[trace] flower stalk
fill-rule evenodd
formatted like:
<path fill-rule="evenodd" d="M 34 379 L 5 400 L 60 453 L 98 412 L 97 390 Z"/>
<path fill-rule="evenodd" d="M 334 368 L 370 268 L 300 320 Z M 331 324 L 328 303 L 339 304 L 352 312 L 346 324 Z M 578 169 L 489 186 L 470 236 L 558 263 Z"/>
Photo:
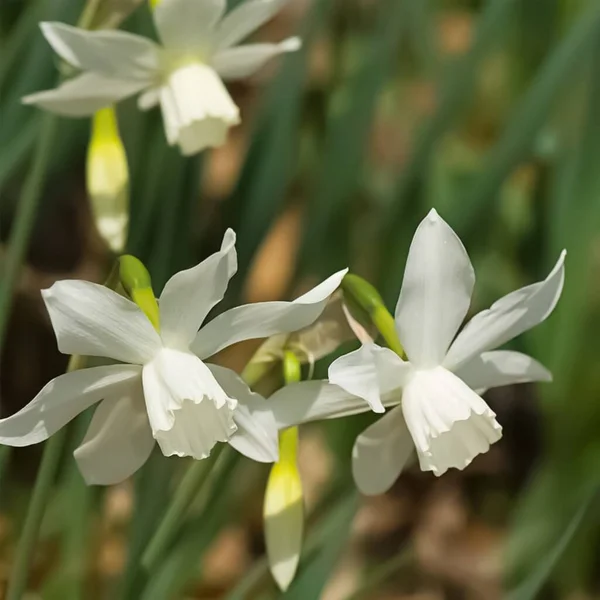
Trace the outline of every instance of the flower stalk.
<path fill-rule="evenodd" d="M 280 432 L 279 437 L 279 459 L 271 469 L 267 485 L 263 510 L 266 548 L 269 566 L 274 579 L 281 590 L 285 591 L 293 580 L 298 566 L 302 543 L 304 524 L 304 511 L 302 483 L 297 463 L 298 447 L 298 427 L 291 427 Z M 287 385 L 301 381 L 301 363 L 293 351 L 285 350 L 282 366 L 284 380 Z"/>

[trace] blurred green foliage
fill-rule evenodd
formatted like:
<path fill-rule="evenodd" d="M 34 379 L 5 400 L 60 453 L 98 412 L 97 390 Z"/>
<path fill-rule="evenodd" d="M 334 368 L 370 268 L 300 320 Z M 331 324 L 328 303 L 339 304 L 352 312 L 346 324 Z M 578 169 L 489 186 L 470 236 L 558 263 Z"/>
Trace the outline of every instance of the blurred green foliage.
<path fill-rule="evenodd" d="M 166 144 L 158 112 L 139 113 L 131 100 L 118 107 L 131 169 L 131 231 L 127 249 L 148 264 L 157 294 L 170 275 L 215 250 L 227 225 L 238 234 L 239 271 L 227 301 L 240 300 L 246 275 L 269 229 L 289 206 L 300 206 L 303 216 L 296 276 L 322 276 L 347 265 L 377 285 L 391 309 L 400 287 L 404 262 L 415 225 L 433 205 L 464 240 L 479 277 L 473 311 L 481 309 L 505 292 L 543 277 L 564 246 L 568 249 L 566 287 L 556 312 L 546 324 L 514 343 L 543 361 L 554 373 L 554 384 L 541 387 L 545 452 L 522 495 L 513 499 L 506 559 L 506 584 L 520 600 L 537 597 L 544 585 L 553 586 L 561 598 L 573 589 L 590 587 L 598 570 L 600 458 L 600 69 L 600 3 L 596 0 L 372 0 L 313 0 L 300 27 L 304 43 L 302 51 L 285 57 L 261 97 L 244 161 L 231 194 L 208 210 L 200 175 L 207 156 L 186 160 Z M 4 243 L 0 288 L 0 340 L 10 311 L 10 301 L 36 220 L 52 211 L 49 189 L 75 170 L 81 170 L 88 132 L 86 120 L 55 120 L 19 103 L 20 96 L 55 85 L 58 64 L 36 26 L 41 19 L 76 23 L 83 7 L 79 0 L 7 1 L 0 6 L 0 224 Z M 162 566 L 141 579 L 134 573 L 152 527 L 166 507 L 170 487 L 179 477 L 163 457 L 156 455 L 136 478 L 137 509 L 130 531 L 130 557 L 124 580 L 114 586 L 122 598 L 160 599 L 180 595 L 188 582 L 201 576 L 196 567 L 212 540 L 240 503 L 240 463 L 234 455 L 223 454 L 212 495 L 193 508 L 178 543 Z M 90 539 L 89 527 L 98 493 L 87 494 L 70 458 L 66 458 L 55 502 L 66 496 L 83 511 L 58 515 L 66 577 L 48 580 L 45 597 L 86 597 L 81 550 Z M 350 492 L 328 506 L 318 525 L 330 534 L 308 538 L 306 556 L 298 578 L 285 598 L 317 598 L 342 550 L 356 502 Z M 359 431 L 369 416 L 327 425 L 328 439 L 339 460 L 342 483 L 332 482 L 332 489 L 347 489 L 349 453 L 354 430 Z M 453 52 L 442 23 L 466 23 L 464 50 Z M 144 4 L 123 23 L 128 30 L 149 33 L 152 25 Z M 4 492 L 8 483 L 2 480 L 2 508 L 15 505 Z M 7 458 L 4 448 L 0 456 L 0 478 Z M 261 580 L 264 565 L 248 576 Z"/>

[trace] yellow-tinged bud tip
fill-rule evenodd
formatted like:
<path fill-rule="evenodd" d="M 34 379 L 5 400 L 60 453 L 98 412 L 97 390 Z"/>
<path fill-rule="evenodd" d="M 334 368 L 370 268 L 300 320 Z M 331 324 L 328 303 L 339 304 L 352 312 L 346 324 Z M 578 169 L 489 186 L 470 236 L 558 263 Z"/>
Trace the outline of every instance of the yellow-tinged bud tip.
<path fill-rule="evenodd" d="M 150 274 L 142 262 L 134 256 L 130 255 L 124 255 L 119 258 L 119 277 L 124 289 L 132 299 L 146 315 L 157 331 L 160 329 L 160 319 L 158 305 L 152 287 Z"/>

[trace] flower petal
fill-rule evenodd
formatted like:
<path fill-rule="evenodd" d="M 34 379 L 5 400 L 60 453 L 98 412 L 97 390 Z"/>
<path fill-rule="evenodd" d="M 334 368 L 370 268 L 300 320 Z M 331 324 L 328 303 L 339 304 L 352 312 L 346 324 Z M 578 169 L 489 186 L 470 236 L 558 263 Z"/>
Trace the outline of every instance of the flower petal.
<path fill-rule="evenodd" d="M 444 362 L 444 366 L 453 371 L 473 357 L 485 351 L 498 347 L 545 320 L 553 310 L 559 300 L 564 282 L 564 260 L 567 252 L 563 251 L 553 269 L 544 281 L 530 285 L 510 293 L 493 304 L 490 309 L 484 310 L 473 317 L 462 330 L 450 348 Z"/>
<path fill-rule="evenodd" d="M 84 369 L 64 374 L 47 383 L 33 400 L 17 413 L 0 421 L 0 443 L 12 446 L 25 446 L 35 444 L 45 440 L 90 406 L 102 399 L 120 393 L 129 386 L 140 376 L 141 371 L 139 367 L 130 365 L 113 365 Z"/>
<path fill-rule="evenodd" d="M 357 439 L 354 445 L 352 455 L 352 469 L 355 482 L 360 491 L 367 495 L 376 495 L 384 493 L 392 486 L 413 454 L 415 449 L 414 444 L 404 418 L 401 407 L 396 407 L 366 429 Z"/>
<path fill-rule="evenodd" d="M 137 103 L 139 110 L 145 111 L 153 108 L 157 106 L 160 100 L 160 87 L 150 87 L 141 94 L 138 99 Z"/>
<path fill-rule="evenodd" d="M 288 0 L 251 0 L 241 4 L 226 15 L 218 26 L 216 31 L 217 49 L 222 50 L 230 47 L 242 40 L 260 27 L 274 16 Z"/>
<path fill-rule="evenodd" d="M 213 30 L 225 11 L 226 5 L 226 0 L 162 0 L 154 10 L 154 19 L 158 33 L 164 45 L 170 49 L 183 50 L 202 50 L 207 51 L 212 38 Z"/>
<path fill-rule="evenodd" d="M 495 419 L 495 414 L 483 400 L 460 379 L 443 367 L 437 367 L 429 370 L 417 371 L 403 390 L 402 409 L 407 425 L 416 446 L 421 469 L 425 471 L 433 471 L 436 476 L 440 476 L 450 468 L 465 469 L 477 455 L 488 451 L 490 446 L 502 437 L 502 429 Z"/>
<path fill-rule="evenodd" d="M 268 302 L 244 305 L 222 313 L 200 330 L 190 348 L 201 358 L 208 357 L 233 344 L 244 340 L 268 337 L 272 335 L 300 330 L 314 322 L 323 311 L 331 294 L 338 288 L 347 269 L 333 275 L 305 294 L 292 302 Z"/>
<path fill-rule="evenodd" d="M 213 68 L 204 64 L 191 62 L 171 71 L 160 90 L 160 99 L 167 140 L 170 145 L 178 144 L 182 153 L 187 156 L 192 155 L 208 147 L 219 147 L 225 142 L 229 129 L 240 122 L 239 109 L 232 99 L 222 81 Z"/>
<path fill-rule="evenodd" d="M 230 278 L 237 270 L 237 257 L 235 247 L 235 233 L 229 228 L 224 235 L 221 249 L 194 267 L 177 273 L 166 283 L 159 300 L 161 327 L 161 336 L 166 346 L 186 350 L 195 337 L 208 312 L 223 298 Z"/>
<path fill-rule="evenodd" d="M 473 269 L 465 249 L 458 236 L 433 209 L 418 226 L 410 247 L 402 287 L 396 310 L 396 323 L 400 339 L 412 364 L 420 368 L 429 368 L 441 364 L 448 348 L 468 310 L 475 279 Z"/>
<path fill-rule="evenodd" d="M 88 485 L 111 485 L 119 483 L 134 474 L 148 459 L 155 445 L 145 407 L 140 382 L 126 394 L 118 398 L 105 399 L 98 405 L 86 434 L 81 444 L 74 452 L 78 467 Z"/>
<path fill-rule="evenodd" d="M 278 429 L 282 429 L 307 422 L 325 419 L 343 417 L 370 411 L 370 407 L 363 399 L 349 393 L 338 386 L 325 381 L 305 381 L 285 386 L 274 393 L 266 402 L 275 419 Z M 383 406 L 395 406 L 401 401 L 401 394 L 393 392 L 382 398 Z"/>
<path fill-rule="evenodd" d="M 552 375 L 549 370 L 530 356 L 515 351 L 493 351 L 485 352 L 459 367 L 454 373 L 473 389 L 478 390 L 486 390 L 490 388 L 514 384 L 538 381 L 552 381 Z"/>
<path fill-rule="evenodd" d="M 229 444 L 239 452 L 255 461 L 269 463 L 278 460 L 278 429 L 274 418 L 264 398 L 258 394 L 251 391 L 247 385 L 236 373 L 229 369 L 215 365 L 209 364 L 208 367 L 217 381 L 228 395 L 238 401 L 233 417 L 238 429 L 229 440 Z"/>
<path fill-rule="evenodd" d="M 142 364 L 150 360 L 161 346 L 160 338 L 148 319 L 134 303 L 106 287 L 90 282 L 74 280 L 57 281 L 51 288 L 41 291 L 57 338 L 59 350 L 65 354 L 75 354 L 106 357 L 133 364 Z"/>
<path fill-rule="evenodd" d="M 224 80 L 229 81 L 247 77 L 254 74 L 272 58 L 283 53 L 297 51 L 301 46 L 301 41 L 298 37 L 293 37 L 276 44 L 253 44 L 241 46 L 224 50 L 216 54 L 211 61 L 212 66 L 216 71 Z"/>
<path fill-rule="evenodd" d="M 108 30 L 88 31 L 57 22 L 46 22 L 39 24 L 43 34 L 56 53 L 69 64 L 82 70 L 91 71 L 108 77 L 139 81 L 150 83 L 159 66 L 158 54 L 159 48 L 155 43 L 146 38 L 122 31 Z"/>
<path fill-rule="evenodd" d="M 385 412 L 380 395 L 401 387 L 406 376 L 411 368 L 410 364 L 405 362 L 392 350 L 373 344 L 364 344 L 359 349 L 338 358 L 330 365 L 328 374 L 330 382 L 341 387 L 349 393 L 365 399 L 373 411 L 380 413 Z"/>
<path fill-rule="evenodd" d="M 127 97 L 135 94 L 145 87 L 145 83 L 133 80 L 125 80 L 106 77 L 95 73 L 84 73 L 63 83 L 58 88 L 30 94 L 22 98 L 22 104 L 33 105 L 57 114 L 70 117 L 79 117 L 88 116 L 105 107 L 114 104 Z"/>
<path fill-rule="evenodd" d="M 238 401 L 229 397 L 216 380 L 208 367 L 193 354 L 167 348 L 163 348 L 152 361 L 144 366 L 142 378 L 147 412 L 154 436 L 159 444 L 164 455 L 191 456 L 197 459 L 207 458 L 217 442 L 227 442 L 236 429 L 233 419 L 233 413 Z"/>

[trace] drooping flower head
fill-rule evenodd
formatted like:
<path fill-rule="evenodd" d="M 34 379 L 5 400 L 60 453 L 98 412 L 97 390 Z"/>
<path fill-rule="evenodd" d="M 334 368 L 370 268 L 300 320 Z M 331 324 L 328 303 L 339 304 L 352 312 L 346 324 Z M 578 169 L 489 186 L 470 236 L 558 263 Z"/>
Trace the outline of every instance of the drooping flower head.
<path fill-rule="evenodd" d="M 91 115 L 99 109 L 141 92 L 138 102 L 139 109 L 146 110 L 160 104 L 168 143 L 179 146 L 183 155 L 192 155 L 206 148 L 223 145 L 229 128 L 240 122 L 239 110 L 231 98 L 223 82 L 247 77 L 257 71 L 271 58 L 281 53 L 297 50 L 300 46 L 299 38 L 290 38 L 278 44 L 265 43 L 235 46 L 271 18 L 287 0 L 250 0 L 225 15 L 226 0 L 161 0 L 152 12 L 161 45 L 143 37 L 121 31 L 104 30 L 91 32 L 59 23 L 41 23 L 41 29 L 48 42 L 59 56 L 72 66 L 80 70 L 81 74 L 54 89 L 26 96 L 23 101 L 63 115 L 73 117 Z"/>
<path fill-rule="evenodd" d="M 305 382 L 286 387 L 268 400 L 280 427 L 325 418 L 355 414 L 370 409 L 383 413 L 385 408 L 397 405 L 358 437 L 353 450 L 353 473 L 359 488 L 366 494 L 381 493 L 390 487 L 415 451 L 422 469 L 439 476 L 451 468 L 462 469 L 501 437 L 502 431 L 494 413 L 480 395 L 485 389 L 515 383 L 551 380 L 551 374 L 534 359 L 518 352 L 494 349 L 546 319 L 559 300 L 564 280 L 564 251 L 547 279 L 509 294 L 475 316 L 457 333 L 468 311 L 475 279 L 472 266 L 460 239 L 435 211 L 431 211 L 418 227 L 410 248 L 402 288 L 395 312 L 396 331 L 407 355 L 408 362 L 389 349 L 368 343 L 333 362 L 329 371 L 329 382 Z"/>
<path fill-rule="evenodd" d="M 206 458 L 217 442 L 228 442 L 239 451 L 258 461 L 271 462 L 277 459 L 277 428 L 263 398 L 251 392 L 243 381 L 231 370 L 203 362 L 207 357 L 232 344 L 243 340 L 264 337 L 305 327 L 317 319 L 346 272 L 342 270 L 293 302 L 270 302 L 245 305 L 224 312 L 199 330 L 210 310 L 223 298 L 230 278 L 237 269 L 234 232 L 229 230 L 225 235 L 221 249 L 195 267 L 175 274 L 167 283 L 159 298 L 157 316 L 151 320 L 137 304 L 100 285 L 83 281 L 60 281 L 42 292 L 61 353 L 106 357 L 126 364 L 93 367 L 61 375 L 47 384 L 31 402 L 16 414 L 0 421 L 0 443 L 15 446 L 31 445 L 43 441 L 85 409 L 100 401 L 82 445 L 74 454 L 88 483 L 111 484 L 126 478 L 144 463 L 156 441 L 165 455 L 190 456 L 197 459 Z"/>

